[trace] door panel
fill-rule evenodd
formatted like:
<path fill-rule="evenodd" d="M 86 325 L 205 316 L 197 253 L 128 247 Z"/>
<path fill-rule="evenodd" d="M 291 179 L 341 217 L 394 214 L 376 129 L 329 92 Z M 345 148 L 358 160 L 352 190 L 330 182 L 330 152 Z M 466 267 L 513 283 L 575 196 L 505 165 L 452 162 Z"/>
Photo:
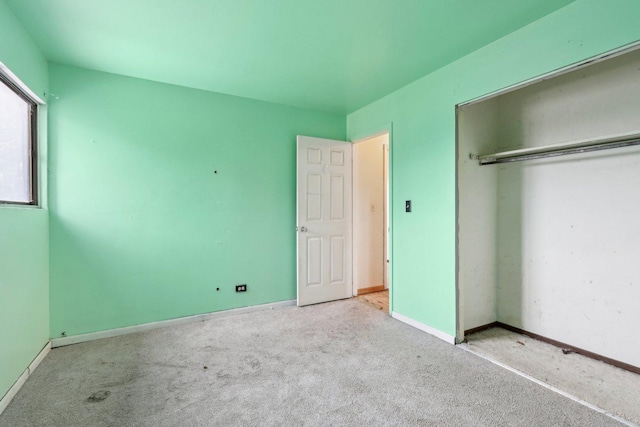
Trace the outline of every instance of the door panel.
<path fill-rule="evenodd" d="M 297 277 L 298 305 L 305 305 L 352 297 L 352 187 L 352 161 L 351 144 L 347 142 L 298 136 L 297 146 L 297 235 L 298 273 Z"/>
<path fill-rule="evenodd" d="M 331 175 L 331 186 L 330 190 L 331 210 L 331 215 L 330 219 L 333 221 L 344 221 L 345 189 L 345 183 L 344 176 L 340 175 Z"/>
<path fill-rule="evenodd" d="M 307 286 L 317 286 L 321 285 L 322 246 L 322 240 L 318 237 L 312 237 L 307 239 L 307 251 L 306 255 L 307 259 Z"/>
<path fill-rule="evenodd" d="M 330 282 L 333 283 L 342 282 L 345 280 L 344 273 L 345 268 L 344 261 L 345 257 L 344 250 L 344 236 L 331 236 L 331 273 Z"/>
<path fill-rule="evenodd" d="M 306 217 L 307 221 L 322 220 L 322 180 L 320 174 L 310 174 L 307 175 L 307 192 L 306 196 L 307 200 L 307 210 Z"/>

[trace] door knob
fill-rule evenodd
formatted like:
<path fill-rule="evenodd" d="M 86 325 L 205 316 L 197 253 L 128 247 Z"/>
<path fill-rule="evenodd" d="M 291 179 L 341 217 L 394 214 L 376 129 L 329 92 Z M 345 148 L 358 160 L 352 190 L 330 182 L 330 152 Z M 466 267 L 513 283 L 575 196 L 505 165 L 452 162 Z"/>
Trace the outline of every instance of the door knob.
<path fill-rule="evenodd" d="M 309 230 L 305 227 L 303 225 L 300 229 L 301 232 L 306 232 Z"/>

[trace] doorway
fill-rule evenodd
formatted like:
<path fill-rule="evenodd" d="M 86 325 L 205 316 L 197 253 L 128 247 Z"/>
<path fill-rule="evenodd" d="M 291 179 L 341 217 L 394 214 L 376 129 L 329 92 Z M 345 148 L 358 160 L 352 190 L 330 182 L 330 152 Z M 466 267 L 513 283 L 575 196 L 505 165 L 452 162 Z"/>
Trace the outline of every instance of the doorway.
<path fill-rule="evenodd" d="M 392 298 L 390 294 L 390 211 L 389 207 L 390 179 L 390 136 L 387 130 L 353 142 L 340 141 L 298 135 L 297 140 L 296 221 L 297 243 L 297 305 L 303 306 L 380 292 L 386 301 L 382 307 L 389 314 L 392 309 Z"/>
<path fill-rule="evenodd" d="M 389 313 L 389 252 L 388 248 L 389 234 L 389 133 L 385 132 L 353 142 L 353 293 L 358 299 L 384 311 Z"/>

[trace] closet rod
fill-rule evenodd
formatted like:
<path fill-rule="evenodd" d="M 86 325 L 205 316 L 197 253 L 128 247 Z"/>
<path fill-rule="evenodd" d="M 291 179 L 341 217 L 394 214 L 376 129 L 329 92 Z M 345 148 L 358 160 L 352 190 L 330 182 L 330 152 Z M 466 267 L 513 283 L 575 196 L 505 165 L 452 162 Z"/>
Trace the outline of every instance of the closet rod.
<path fill-rule="evenodd" d="M 596 151 L 618 148 L 640 145 L 640 134 L 628 135 L 619 136 L 573 143 L 523 149 L 477 156 L 480 165 L 487 165 L 539 159 L 572 154 L 578 154 Z"/>

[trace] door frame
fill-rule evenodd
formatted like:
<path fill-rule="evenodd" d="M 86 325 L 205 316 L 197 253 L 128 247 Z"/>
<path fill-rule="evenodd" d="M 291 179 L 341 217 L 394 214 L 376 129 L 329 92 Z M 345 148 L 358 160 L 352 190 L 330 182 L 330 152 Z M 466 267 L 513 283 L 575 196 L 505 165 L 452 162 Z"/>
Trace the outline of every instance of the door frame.
<path fill-rule="evenodd" d="M 386 196 L 384 202 L 384 209 L 385 213 L 384 220 L 386 231 L 384 234 L 384 248 L 388 262 L 386 266 L 383 280 L 385 287 L 389 292 L 389 315 L 393 312 L 393 233 L 393 174 L 393 141 L 392 123 L 388 123 L 350 139 L 353 145 L 387 134 L 387 147 L 384 157 L 387 164 L 386 171 L 388 172 L 384 175 Z M 353 171 L 355 172 L 357 159 L 354 153 L 352 158 L 354 165 Z M 353 281 L 353 295 L 357 296 L 357 290 L 355 281 Z M 355 265 L 354 261 L 352 253 L 352 265 Z M 352 179 L 352 185 L 356 182 Z M 353 236 L 351 241 L 355 242 Z M 355 269 L 352 267 L 352 274 Z M 383 175 L 385 174 L 383 169 Z M 352 220 L 356 218 L 352 217 Z"/>
<path fill-rule="evenodd" d="M 455 344 L 463 343 L 465 339 L 465 331 L 467 327 L 464 323 L 464 285 L 460 279 L 460 232 L 460 211 L 459 200 L 460 196 L 459 163 L 459 157 L 470 153 L 460 153 L 459 117 L 461 109 L 466 106 L 482 102 L 535 84 L 554 77 L 560 76 L 590 65 L 594 64 L 640 49 L 640 40 L 629 43 L 548 72 L 534 76 L 525 80 L 476 97 L 454 105 L 455 113 L 455 226 L 455 309 L 456 329 Z"/>

